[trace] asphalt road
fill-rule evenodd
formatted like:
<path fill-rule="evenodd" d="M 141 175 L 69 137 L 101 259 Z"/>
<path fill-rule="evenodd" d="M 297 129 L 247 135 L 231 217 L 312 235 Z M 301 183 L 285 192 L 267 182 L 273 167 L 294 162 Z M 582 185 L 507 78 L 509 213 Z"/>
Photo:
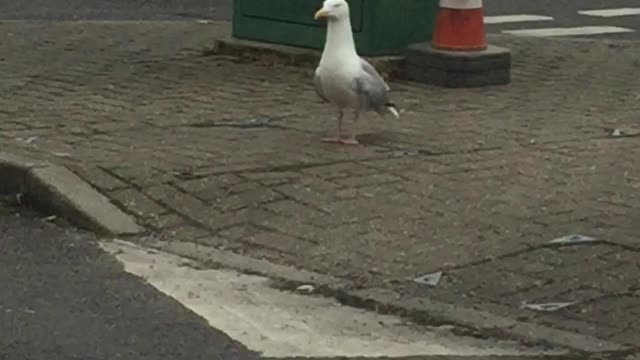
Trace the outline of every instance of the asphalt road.
<path fill-rule="evenodd" d="M 508 15 L 528 15 L 545 16 L 553 19 L 542 21 L 517 21 L 500 24 L 490 24 L 486 27 L 489 33 L 497 33 L 508 30 L 575 27 L 617 27 L 632 30 L 632 32 L 622 32 L 581 35 L 577 37 L 595 38 L 640 39 L 640 14 L 605 17 L 581 14 L 580 12 L 587 10 L 618 9 L 625 8 L 640 9 L 640 3 L 636 0 L 504 0 L 484 0 L 484 7 L 487 16 Z"/>
<path fill-rule="evenodd" d="M 256 355 L 223 333 L 212 328 L 202 319 L 171 298 L 161 293 L 141 279 L 126 273 L 118 262 L 99 248 L 92 235 L 47 223 L 34 214 L 25 213 L 15 217 L 15 211 L 0 200 L 0 285 L 0 359 L 34 359 L 69 360 L 118 359 L 188 360 L 201 359 L 258 359 Z"/>

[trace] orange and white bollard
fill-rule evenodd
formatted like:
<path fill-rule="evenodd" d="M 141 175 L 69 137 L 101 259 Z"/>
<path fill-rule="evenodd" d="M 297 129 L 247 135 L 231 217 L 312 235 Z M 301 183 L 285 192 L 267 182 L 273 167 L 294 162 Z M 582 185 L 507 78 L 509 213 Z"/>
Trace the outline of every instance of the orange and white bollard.
<path fill-rule="evenodd" d="M 452 88 L 471 87 L 494 85 L 505 85 L 510 84 L 511 54 L 509 49 L 487 44 L 487 36 L 485 30 L 483 0 L 439 0 L 439 6 L 435 19 L 432 38 L 424 42 L 409 45 L 405 56 L 405 73 L 408 80 Z"/>
<path fill-rule="evenodd" d="M 440 0 L 439 10 L 438 10 L 432 42 L 433 48 L 452 51 L 472 51 L 483 50 L 487 48 L 483 6 L 482 0 Z"/>

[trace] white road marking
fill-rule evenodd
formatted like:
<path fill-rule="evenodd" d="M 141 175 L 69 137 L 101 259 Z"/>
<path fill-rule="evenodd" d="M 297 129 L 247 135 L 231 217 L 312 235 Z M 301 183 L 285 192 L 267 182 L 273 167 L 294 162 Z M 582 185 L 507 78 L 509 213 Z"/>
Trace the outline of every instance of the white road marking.
<path fill-rule="evenodd" d="M 101 247 L 113 255 L 123 264 L 126 271 L 146 279 L 148 283 L 175 299 L 204 318 L 214 327 L 223 331 L 252 350 L 262 352 L 262 356 L 279 357 L 393 357 L 435 355 L 481 356 L 494 355 L 528 355 L 550 353 L 559 353 L 536 348 L 526 349 L 514 342 L 482 340 L 456 336 L 442 329 L 421 327 L 394 316 L 383 315 L 351 307 L 343 306 L 332 299 L 316 296 L 306 296 L 277 290 L 271 287 L 267 278 L 242 274 L 229 270 L 197 269 L 194 262 L 181 257 L 140 247 L 128 242 L 116 240 L 100 243 Z"/>
<path fill-rule="evenodd" d="M 440 8 L 457 9 L 475 9 L 482 8 L 482 0 L 440 0 Z"/>
<path fill-rule="evenodd" d="M 634 30 L 626 28 L 610 26 L 585 26 L 583 27 L 565 27 L 549 28 L 529 29 L 507 30 L 503 30 L 502 32 L 507 34 L 527 36 L 542 37 L 565 36 L 594 35 L 601 34 L 634 32 Z"/>
<path fill-rule="evenodd" d="M 577 11 L 579 14 L 588 16 L 605 17 L 616 17 L 621 16 L 640 15 L 640 8 L 614 8 L 610 9 L 586 10 Z"/>
<path fill-rule="evenodd" d="M 518 22 L 541 21 L 547 21 L 554 20 L 554 18 L 549 16 L 534 15 L 520 14 L 515 15 L 510 15 L 488 16 L 484 16 L 484 23 L 487 24 L 513 23 Z"/>

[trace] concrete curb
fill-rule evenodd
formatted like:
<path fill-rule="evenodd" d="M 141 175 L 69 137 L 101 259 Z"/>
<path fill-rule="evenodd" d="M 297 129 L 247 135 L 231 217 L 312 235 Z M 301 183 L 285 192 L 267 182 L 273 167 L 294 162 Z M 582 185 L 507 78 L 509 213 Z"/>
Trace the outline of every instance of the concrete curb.
<path fill-rule="evenodd" d="M 251 258 L 206 246 L 187 242 L 151 240 L 143 244 L 152 248 L 192 259 L 205 264 L 232 269 L 242 272 L 264 276 L 280 282 L 279 288 L 293 290 L 300 285 L 313 284 L 321 294 L 336 298 L 343 304 L 377 311 L 383 313 L 391 313 L 400 315 L 432 325 L 455 325 L 462 333 L 475 334 L 480 332 L 499 338 L 515 339 L 533 345 L 547 345 L 566 349 L 585 355 L 599 353 L 622 353 L 631 350 L 631 347 L 588 336 L 511 319 L 484 311 L 460 307 L 455 305 L 422 298 L 404 298 L 392 291 L 372 289 L 350 291 L 347 282 L 322 274 L 301 270 L 293 267 L 274 264 L 264 260 Z"/>
<path fill-rule="evenodd" d="M 81 227 L 112 236 L 142 234 L 145 230 L 131 218 L 110 202 L 108 198 L 101 194 L 78 176 L 64 167 L 0 152 L 0 193 L 21 193 L 37 208 L 63 217 Z"/>

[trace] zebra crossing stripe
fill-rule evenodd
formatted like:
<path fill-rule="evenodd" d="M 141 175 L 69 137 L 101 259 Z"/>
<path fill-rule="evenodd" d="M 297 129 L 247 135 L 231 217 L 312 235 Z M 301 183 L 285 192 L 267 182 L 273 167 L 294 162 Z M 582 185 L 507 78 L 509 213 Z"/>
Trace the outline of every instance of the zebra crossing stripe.
<path fill-rule="evenodd" d="M 634 30 L 626 28 L 611 26 L 586 26 L 582 27 L 565 27 L 547 28 L 529 29 L 507 30 L 501 31 L 506 34 L 525 36 L 542 37 L 566 36 L 592 35 L 618 33 L 625 33 L 634 32 Z"/>
<path fill-rule="evenodd" d="M 579 14 L 588 16 L 605 17 L 616 17 L 621 16 L 640 15 L 640 8 L 614 8 L 610 9 L 586 10 L 577 11 Z"/>
<path fill-rule="evenodd" d="M 554 20 L 554 18 L 549 16 L 534 15 L 520 14 L 515 15 L 509 15 L 489 16 L 485 16 L 484 19 L 485 24 L 492 24 L 511 23 L 518 22 L 541 21 L 545 21 Z"/>

